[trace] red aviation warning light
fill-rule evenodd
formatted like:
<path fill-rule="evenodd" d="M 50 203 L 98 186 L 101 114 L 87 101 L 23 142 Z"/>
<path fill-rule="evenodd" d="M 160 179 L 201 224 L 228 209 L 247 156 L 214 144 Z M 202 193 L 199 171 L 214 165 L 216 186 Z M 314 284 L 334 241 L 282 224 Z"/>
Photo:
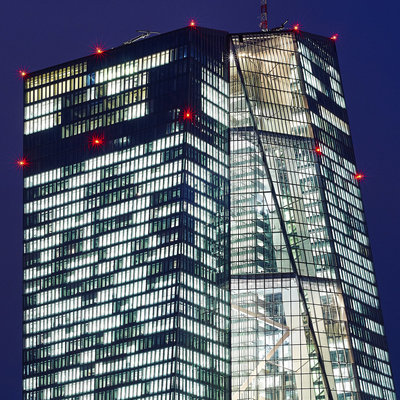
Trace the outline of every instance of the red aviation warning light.
<path fill-rule="evenodd" d="M 315 153 L 319 155 L 322 155 L 322 151 L 321 147 L 317 145 L 314 149 Z"/>
<path fill-rule="evenodd" d="M 354 174 L 354 178 L 358 181 L 360 181 L 364 179 L 365 178 L 365 174 L 361 173 L 362 172 L 358 172 Z"/>
<path fill-rule="evenodd" d="M 299 24 L 295 24 L 293 27 L 293 29 L 295 32 L 299 32 L 300 30 L 300 25 Z"/>
<path fill-rule="evenodd" d="M 92 47 L 92 54 L 96 56 L 97 57 L 103 57 L 105 54 L 105 48 L 101 43 L 97 43 L 93 46 Z"/>
<path fill-rule="evenodd" d="M 18 72 L 19 76 L 23 79 L 26 78 L 28 74 L 26 70 L 24 69 L 20 69 Z"/>
<path fill-rule="evenodd" d="M 338 38 L 338 34 L 337 33 L 333 34 L 330 38 L 331 40 L 336 41 Z"/>
<path fill-rule="evenodd" d="M 186 108 L 185 110 L 184 108 L 183 115 L 183 120 L 187 120 L 191 122 L 193 119 L 193 113 L 191 109 L 190 108 Z"/>
<path fill-rule="evenodd" d="M 90 140 L 91 147 L 96 148 L 100 147 L 104 145 L 104 136 L 94 135 L 93 135 Z"/>
<path fill-rule="evenodd" d="M 19 168 L 24 168 L 28 166 L 29 164 L 26 158 L 23 157 L 23 158 L 17 160 L 16 163 Z"/>
<path fill-rule="evenodd" d="M 198 28 L 197 27 L 197 23 L 196 20 L 192 19 L 191 19 L 188 24 L 189 28 L 194 29 Z"/>

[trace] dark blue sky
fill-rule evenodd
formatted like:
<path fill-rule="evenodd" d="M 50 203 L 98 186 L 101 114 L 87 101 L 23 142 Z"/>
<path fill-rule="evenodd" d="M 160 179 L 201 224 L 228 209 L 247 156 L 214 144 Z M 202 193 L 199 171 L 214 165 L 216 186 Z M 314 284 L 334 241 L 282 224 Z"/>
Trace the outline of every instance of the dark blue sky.
<path fill-rule="evenodd" d="M 191 18 L 195 18 L 199 25 L 234 32 L 258 31 L 259 0 L 244 1 L 210 0 L 188 1 L 176 0 L 151 2 L 126 0 L 34 1 L 21 0 L 17 2 L 7 1 L 0 14 L 0 47 L 2 51 L 0 66 L 0 101 L 1 123 L 0 144 L 1 208 L 3 212 L 0 234 L 1 259 L 0 300 L 1 323 L 0 336 L 2 346 L 0 368 L 0 398 L 10 400 L 21 399 L 21 389 L 22 249 L 22 174 L 15 166 L 15 160 L 22 155 L 22 84 L 16 72 L 22 67 L 32 71 L 90 54 L 95 43 L 102 43 L 107 47 L 114 47 L 137 35 L 136 30 L 141 29 L 164 32 L 185 26 Z M 400 194 L 399 176 L 400 124 L 400 81 L 398 71 L 400 59 L 399 30 L 400 1 L 390 0 L 383 3 L 373 1 L 270 0 L 269 11 L 271 27 L 289 19 L 288 27 L 298 22 L 304 30 L 324 35 L 340 33 L 337 44 L 352 132 L 359 169 L 367 175 L 362 185 L 367 218 L 396 386 L 400 392 L 400 300 L 399 230 L 400 222 L 399 200 Z"/>

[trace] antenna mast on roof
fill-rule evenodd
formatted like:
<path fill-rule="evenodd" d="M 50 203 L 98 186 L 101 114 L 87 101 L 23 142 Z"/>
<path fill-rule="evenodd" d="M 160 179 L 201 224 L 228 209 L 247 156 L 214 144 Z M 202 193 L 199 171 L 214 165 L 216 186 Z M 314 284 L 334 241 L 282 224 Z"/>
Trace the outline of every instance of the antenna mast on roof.
<path fill-rule="evenodd" d="M 261 31 L 265 32 L 268 31 L 267 20 L 267 0 L 261 0 L 261 20 L 260 25 Z"/>

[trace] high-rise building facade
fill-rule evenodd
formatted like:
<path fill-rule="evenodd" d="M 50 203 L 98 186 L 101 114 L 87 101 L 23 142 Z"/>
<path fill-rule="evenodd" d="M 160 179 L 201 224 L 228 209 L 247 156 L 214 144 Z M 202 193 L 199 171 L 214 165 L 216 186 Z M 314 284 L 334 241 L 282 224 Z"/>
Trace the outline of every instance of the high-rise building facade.
<path fill-rule="evenodd" d="M 390 367 L 358 179 L 334 40 L 314 35 L 294 31 L 231 35 L 230 94 L 231 261 L 232 369 L 232 399 L 238 399 L 395 399 Z"/>
<path fill-rule="evenodd" d="M 30 164 L 24 170 L 24 399 L 158 399 L 280 399 L 395 399 L 391 372 L 368 240 L 334 40 L 297 31 L 234 34 L 202 28 L 190 27 L 132 43 L 27 75 L 24 84 L 24 155 Z"/>

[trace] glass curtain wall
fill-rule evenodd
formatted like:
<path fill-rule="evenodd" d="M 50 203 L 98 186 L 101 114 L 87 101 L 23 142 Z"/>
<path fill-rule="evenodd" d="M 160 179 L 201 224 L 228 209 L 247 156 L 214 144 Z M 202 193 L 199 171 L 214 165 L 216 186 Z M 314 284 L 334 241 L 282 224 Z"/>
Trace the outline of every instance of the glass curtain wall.
<path fill-rule="evenodd" d="M 113 400 L 122 399 L 185 400 L 199 397 L 212 400 L 229 398 L 229 260 L 228 105 L 228 67 L 223 58 L 227 41 L 225 32 L 184 29 L 110 50 L 102 58 L 90 57 L 72 65 L 56 67 L 30 75 L 25 87 L 25 126 L 24 153 L 29 157 L 30 167 L 24 171 L 24 399 Z"/>
<path fill-rule="evenodd" d="M 335 214 L 327 199 L 332 197 L 325 187 L 341 181 L 347 190 L 345 197 L 349 203 L 356 197 L 357 215 L 362 215 L 358 184 L 354 178 L 355 167 L 341 87 L 333 46 L 328 39 L 308 39 L 314 46 L 314 53 L 330 54 L 331 63 L 319 61 L 332 77 L 319 81 L 317 68 L 304 70 L 300 54 L 308 51 L 294 32 L 232 35 L 230 59 L 231 64 L 231 282 L 232 342 L 232 399 L 356 399 L 369 398 L 359 378 L 358 360 L 354 350 L 356 340 L 352 339 L 353 331 L 348 319 L 354 315 L 347 300 L 342 270 L 344 263 L 338 250 L 338 232 L 343 235 L 344 224 L 335 232 L 331 225 L 338 226 Z M 347 137 L 347 153 L 336 154 L 331 141 L 325 140 L 324 130 Z M 333 156 L 344 169 L 331 168 L 328 182 L 325 166 Z M 392 395 L 389 383 L 386 388 L 380 387 L 376 393 Z M 310 107 L 310 95 L 316 100 Z M 362 216 L 359 226 L 365 224 Z"/>

